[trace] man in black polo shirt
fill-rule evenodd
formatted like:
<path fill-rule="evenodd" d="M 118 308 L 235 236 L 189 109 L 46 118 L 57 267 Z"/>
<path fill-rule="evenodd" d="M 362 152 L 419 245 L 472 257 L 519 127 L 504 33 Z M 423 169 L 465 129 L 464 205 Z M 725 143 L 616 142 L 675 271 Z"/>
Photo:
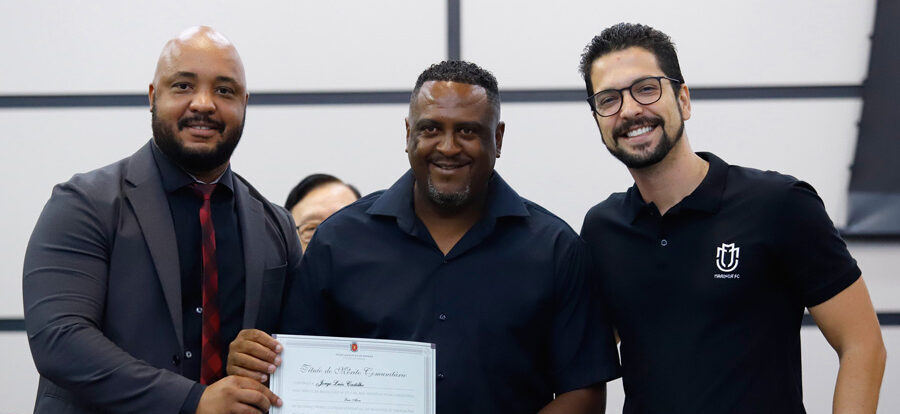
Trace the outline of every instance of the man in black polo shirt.
<path fill-rule="evenodd" d="M 811 186 L 790 176 L 729 165 L 710 153 L 692 153 L 683 125 L 691 113 L 689 91 L 681 75 L 674 46 L 667 35 L 643 25 L 619 24 L 606 29 L 587 46 L 580 62 L 595 119 L 607 149 L 628 168 L 636 183 L 627 192 L 614 194 L 588 211 L 582 233 L 595 259 L 600 296 L 609 308 L 621 343 L 626 413 L 803 413 L 799 328 L 806 307 L 841 358 L 834 398 L 834 412 L 875 412 L 886 355 L 876 316 L 858 268 L 827 216 L 822 202 Z"/>
<path fill-rule="evenodd" d="M 302 277 L 287 286 L 285 310 L 279 332 L 424 341 L 437 345 L 437 413 L 576 413 L 603 412 L 604 382 L 617 376 L 617 361 L 611 328 L 597 324 L 588 329 L 593 309 L 585 282 L 587 247 L 564 222 L 535 204 L 518 196 L 492 167 L 500 154 L 504 129 L 496 80 L 490 73 L 468 62 L 450 61 L 431 66 L 418 78 L 411 99 L 407 127 L 407 151 L 411 167 L 390 189 L 370 195 L 331 216 L 319 226 L 301 262 Z M 275 370 L 277 342 L 258 331 L 244 331 L 232 345 L 228 372 L 260 378 Z"/>

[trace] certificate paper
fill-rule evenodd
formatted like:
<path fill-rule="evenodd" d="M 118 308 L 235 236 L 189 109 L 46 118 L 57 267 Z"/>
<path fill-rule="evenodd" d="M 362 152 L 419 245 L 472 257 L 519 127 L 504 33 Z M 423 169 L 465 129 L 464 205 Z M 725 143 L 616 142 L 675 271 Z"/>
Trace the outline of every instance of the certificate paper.
<path fill-rule="evenodd" d="M 416 342 L 354 338 L 289 335 L 274 335 L 284 348 L 281 354 L 282 363 L 271 377 L 270 389 L 284 401 L 283 407 L 271 407 L 272 414 L 295 414 L 318 413 L 326 414 L 349 413 L 435 414 L 435 352 L 433 344 Z"/>

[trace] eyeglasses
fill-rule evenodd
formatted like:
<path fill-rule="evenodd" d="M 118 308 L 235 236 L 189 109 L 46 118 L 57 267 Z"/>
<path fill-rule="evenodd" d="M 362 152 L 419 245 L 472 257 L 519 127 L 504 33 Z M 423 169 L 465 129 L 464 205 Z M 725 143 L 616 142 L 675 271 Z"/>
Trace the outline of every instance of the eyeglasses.
<path fill-rule="evenodd" d="M 297 232 L 300 239 L 304 244 L 308 244 L 316 231 L 318 226 L 322 222 L 319 220 L 315 220 L 304 223 L 301 225 L 296 226 Z"/>
<path fill-rule="evenodd" d="M 643 78 L 636 81 L 628 87 L 619 89 L 609 89 L 598 92 L 587 98 L 588 103 L 596 114 L 602 117 L 608 117 L 616 114 L 620 111 L 624 100 L 623 91 L 628 90 L 634 100 L 643 105 L 649 105 L 655 103 L 660 99 L 662 94 L 661 79 L 667 79 L 674 83 L 683 83 L 679 80 L 665 76 L 656 76 Z"/>

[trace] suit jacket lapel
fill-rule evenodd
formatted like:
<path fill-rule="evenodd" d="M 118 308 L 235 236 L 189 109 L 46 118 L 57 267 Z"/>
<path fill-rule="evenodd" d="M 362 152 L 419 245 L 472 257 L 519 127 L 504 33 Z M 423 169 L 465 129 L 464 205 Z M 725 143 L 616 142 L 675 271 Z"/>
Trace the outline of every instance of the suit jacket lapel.
<path fill-rule="evenodd" d="M 152 143 L 148 143 L 132 156 L 127 167 L 126 177 L 125 196 L 135 213 L 151 255 L 168 307 L 178 341 L 183 344 L 183 331 L 181 297 L 181 280 L 176 237 L 169 206 L 151 149 Z"/>
<path fill-rule="evenodd" d="M 235 199 L 241 232 L 245 266 L 245 292 L 246 296 L 244 308 L 243 328 L 249 328 L 255 327 L 259 310 L 265 262 L 265 249 L 271 243 L 266 240 L 266 224 L 262 203 L 250 195 L 248 187 L 235 175 L 234 179 L 235 187 Z"/>

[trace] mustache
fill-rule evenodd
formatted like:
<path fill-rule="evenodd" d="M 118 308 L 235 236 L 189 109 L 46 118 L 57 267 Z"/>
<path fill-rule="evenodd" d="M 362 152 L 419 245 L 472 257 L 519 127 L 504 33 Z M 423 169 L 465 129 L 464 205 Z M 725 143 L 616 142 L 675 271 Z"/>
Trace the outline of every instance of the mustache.
<path fill-rule="evenodd" d="M 186 127 L 188 127 L 190 123 L 199 122 L 207 124 L 223 133 L 225 126 L 224 122 L 212 120 L 209 116 L 205 115 L 198 115 L 192 117 L 180 119 L 177 124 L 178 129 L 181 130 Z"/>
<path fill-rule="evenodd" d="M 652 118 L 648 117 L 641 117 L 627 120 L 613 131 L 613 136 L 618 137 L 626 134 L 627 132 L 635 127 L 639 127 L 648 126 L 653 127 L 664 124 L 664 121 L 660 118 L 656 117 Z"/>

